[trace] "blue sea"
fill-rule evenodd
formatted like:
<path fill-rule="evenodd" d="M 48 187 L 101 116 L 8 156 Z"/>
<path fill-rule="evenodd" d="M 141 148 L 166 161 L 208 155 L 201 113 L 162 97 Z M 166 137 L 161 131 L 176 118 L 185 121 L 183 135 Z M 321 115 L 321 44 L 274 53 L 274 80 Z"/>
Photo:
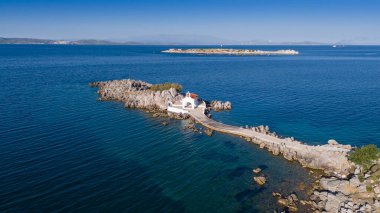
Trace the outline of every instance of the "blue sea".
<path fill-rule="evenodd" d="M 292 136 L 309 144 L 323 144 L 332 138 L 341 143 L 359 146 L 372 143 L 380 146 L 380 46 L 349 46 L 334 48 L 327 46 L 254 46 L 234 47 L 265 50 L 284 49 L 295 49 L 301 53 L 296 56 L 227 56 L 173 55 L 159 52 L 172 47 L 166 46 L 65 46 L 43 45 L 0 45 L 0 212 L 209 212 L 271 212 L 278 207 L 272 192 L 290 193 L 295 192 L 302 198 L 307 193 L 299 183 L 310 184 L 311 178 L 309 171 L 298 164 L 273 155 L 240 138 L 218 133 L 210 137 L 185 129 L 186 121 L 170 120 L 168 127 L 160 123 L 167 118 L 153 118 L 151 114 L 138 110 L 125 109 L 121 103 L 97 101 L 96 88 L 89 88 L 88 82 L 128 78 L 144 80 L 152 83 L 177 82 L 183 85 L 185 91 L 195 92 L 205 99 L 230 100 L 234 109 L 230 111 L 213 113 L 214 119 L 225 123 L 242 126 L 249 125 L 268 125 L 272 131 L 284 136 Z M 269 182 L 261 187 L 252 182 L 252 168 L 261 167 Z"/>

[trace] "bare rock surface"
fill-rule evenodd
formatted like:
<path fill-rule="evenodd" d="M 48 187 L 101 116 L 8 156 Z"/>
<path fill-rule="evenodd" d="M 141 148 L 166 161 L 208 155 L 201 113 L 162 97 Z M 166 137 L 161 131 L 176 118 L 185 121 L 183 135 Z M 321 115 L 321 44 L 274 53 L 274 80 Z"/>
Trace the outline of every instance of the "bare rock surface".
<path fill-rule="evenodd" d="M 153 91 L 149 90 L 152 84 L 145 82 L 136 80 L 126 79 L 124 80 L 117 80 L 91 83 L 89 86 L 98 87 L 99 100 L 109 100 L 120 101 L 124 103 L 126 108 L 134 108 L 154 110 L 161 111 L 165 111 L 167 108 L 167 102 L 172 101 L 181 100 L 184 96 L 176 91 L 176 89 L 172 88 L 168 90 L 158 91 Z"/>
<path fill-rule="evenodd" d="M 291 193 L 291 194 L 285 197 L 279 193 L 277 192 L 273 192 L 272 195 L 277 198 L 277 203 L 281 206 L 288 210 L 284 212 L 298 212 L 299 209 L 298 206 L 301 202 L 295 193 Z M 304 203 L 306 201 L 302 201 L 304 205 L 307 203 Z"/>
<path fill-rule="evenodd" d="M 213 100 L 212 102 L 211 100 L 210 106 L 212 110 L 217 111 L 227 110 L 231 110 L 232 106 L 231 102 L 229 101 L 224 102 L 215 100 Z"/>
<path fill-rule="evenodd" d="M 331 212 L 335 213 L 346 212 L 368 212 L 373 213 L 380 212 L 380 181 L 378 177 L 374 178 L 377 174 L 376 172 L 369 170 L 369 171 L 352 175 L 348 178 L 328 177 L 324 177 L 320 178 L 319 183 L 310 198 L 315 212 Z"/>

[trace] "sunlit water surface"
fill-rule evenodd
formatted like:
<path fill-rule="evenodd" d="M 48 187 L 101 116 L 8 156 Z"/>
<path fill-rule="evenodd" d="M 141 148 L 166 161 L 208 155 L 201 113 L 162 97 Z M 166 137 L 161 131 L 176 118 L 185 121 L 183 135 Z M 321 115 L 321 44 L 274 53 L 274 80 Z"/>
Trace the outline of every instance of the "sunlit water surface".
<path fill-rule="evenodd" d="M 284 193 L 296 192 L 302 197 L 305 193 L 299 186 L 300 182 L 310 183 L 308 172 L 297 164 L 272 155 L 256 146 L 236 137 L 216 133 L 212 137 L 186 130 L 184 121 L 171 120 L 168 126 L 161 125 L 162 118 L 154 118 L 144 111 L 124 109 L 122 104 L 113 102 L 97 102 L 96 89 L 88 87 L 88 83 L 93 81 L 128 78 L 139 79 L 154 83 L 169 81 L 181 83 L 185 89 L 195 92 L 205 99 L 231 100 L 234 109 L 229 112 L 214 113 L 214 119 L 234 125 L 269 125 L 273 131 L 285 136 L 291 136 L 311 144 L 322 144 L 332 138 L 344 144 L 361 145 L 371 143 L 380 144 L 380 46 L 349 46 L 337 49 L 327 46 L 264 47 L 243 47 L 269 50 L 289 47 L 300 52 L 299 56 L 216 56 L 172 55 L 159 52 L 170 47 L 158 46 L 60 46 L 38 45 L 2 45 L 0 49 L 0 171 L 0 212 L 66 212 L 71 211 L 152 212 L 272 212 L 276 208 L 276 201 L 270 193 L 277 191 Z M 252 180 L 252 169 L 260 166 L 269 181 L 264 187 L 257 186 Z"/>

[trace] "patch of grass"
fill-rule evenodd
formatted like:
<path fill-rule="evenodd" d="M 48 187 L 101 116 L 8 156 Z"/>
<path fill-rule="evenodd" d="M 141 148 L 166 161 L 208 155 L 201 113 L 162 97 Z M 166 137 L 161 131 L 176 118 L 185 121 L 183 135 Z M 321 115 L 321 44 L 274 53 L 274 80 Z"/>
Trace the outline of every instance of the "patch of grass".
<path fill-rule="evenodd" d="M 366 188 L 367 193 L 368 192 L 372 192 L 373 188 L 371 185 L 367 185 Z"/>
<path fill-rule="evenodd" d="M 378 183 L 380 180 L 380 170 L 377 171 L 372 174 L 371 175 L 371 179 L 376 182 Z"/>
<path fill-rule="evenodd" d="M 154 91 L 158 91 L 169 90 L 171 88 L 172 88 L 176 89 L 177 92 L 180 92 L 182 89 L 182 85 L 175 83 L 165 82 L 167 83 L 159 84 L 155 84 L 150 87 L 150 90 Z"/>
<path fill-rule="evenodd" d="M 364 167 L 365 170 L 368 170 L 373 163 L 374 160 L 378 159 L 380 154 L 380 150 L 376 145 L 372 144 L 368 145 L 366 145 L 362 147 L 357 149 L 354 151 L 348 156 L 349 160 Z"/>

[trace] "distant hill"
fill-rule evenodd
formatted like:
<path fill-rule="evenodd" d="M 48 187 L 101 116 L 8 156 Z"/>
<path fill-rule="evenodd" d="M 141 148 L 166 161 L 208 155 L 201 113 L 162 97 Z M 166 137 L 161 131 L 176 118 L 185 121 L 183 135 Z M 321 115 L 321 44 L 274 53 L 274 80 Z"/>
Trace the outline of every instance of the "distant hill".
<path fill-rule="evenodd" d="M 0 44 L 52 44 L 55 42 L 52 40 L 42 39 L 24 38 L 6 38 L 0 37 Z"/>
<path fill-rule="evenodd" d="M 143 43 L 137 42 L 117 42 L 104 40 L 86 39 L 84 40 L 79 40 L 70 42 L 70 44 L 87 45 L 138 45 Z"/>
<path fill-rule="evenodd" d="M 292 41 L 286 42 L 279 42 L 263 40 L 255 40 L 251 41 L 243 42 L 242 45 L 331 45 L 328 43 L 324 43 L 311 41 L 307 41 L 291 42 Z"/>
<path fill-rule="evenodd" d="M 243 42 L 228 40 L 210 36 L 192 35 L 157 35 L 153 36 L 142 36 L 129 39 L 133 41 L 124 42 L 120 41 L 99 40 L 93 39 L 71 40 L 58 40 L 46 39 L 24 38 L 10 38 L 0 37 L 0 44 L 38 44 L 71 45 L 222 45 L 220 44 L 227 45 L 332 45 L 328 43 L 323 43 L 310 41 L 292 42 L 278 42 L 267 40 L 255 40 Z"/>
<path fill-rule="evenodd" d="M 136 42 L 116 42 L 104 40 L 97 40 L 93 39 L 79 40 L 74 41 L 62 40 L 54 40 L 44 39 L 24 38 L 8 38 L 0 37 L 0 44 L 46 44 L 67 45 L 137 45 L 142 43 Z"/>

